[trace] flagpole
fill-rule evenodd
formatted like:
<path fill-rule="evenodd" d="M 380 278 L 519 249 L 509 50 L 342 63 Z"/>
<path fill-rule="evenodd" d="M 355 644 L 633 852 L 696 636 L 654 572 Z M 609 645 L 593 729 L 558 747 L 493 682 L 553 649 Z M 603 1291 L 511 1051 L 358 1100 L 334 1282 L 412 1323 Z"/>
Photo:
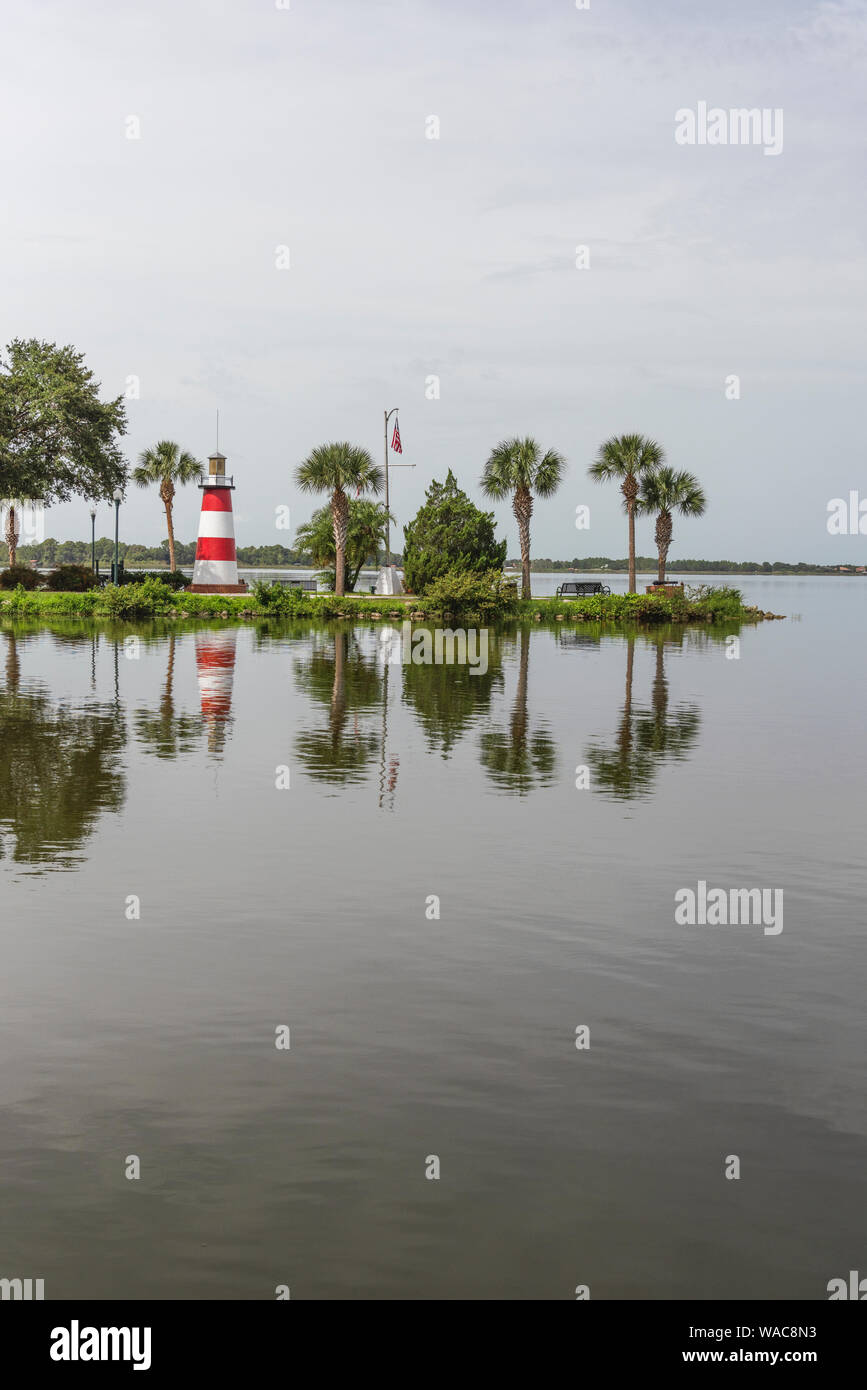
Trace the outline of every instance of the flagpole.
<path fill-rule="evenodd" d="M 399 408 L 394 408 L 384 412 L 384 447 L 385 481 L 386 529 L 386 568 L 390 567 L 391 560 L 390 543 L 390 517 L 389 494 L 389 470 L 388 447 L 388 423 L 391 415 L 396 413 Z"/>
<path fill-rule="evenodd" d="M 384 449 L 385 471 L 385 495 L 386 517 L 386 567 L 390 565 L 390 561 L 389 490 L 388 459 L 388 426 L 389 412 L 384 412 L 385 419 L 384 428 Z"/>

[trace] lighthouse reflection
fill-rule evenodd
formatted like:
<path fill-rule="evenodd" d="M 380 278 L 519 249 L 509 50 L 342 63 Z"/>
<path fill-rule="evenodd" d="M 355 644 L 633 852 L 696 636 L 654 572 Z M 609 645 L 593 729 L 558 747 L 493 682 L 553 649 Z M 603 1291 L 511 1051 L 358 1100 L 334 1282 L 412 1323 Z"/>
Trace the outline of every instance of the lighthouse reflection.
<path fill-rule="evenodd" d="M 198 631 L 195 635 L 195 655 L 202 716 L 209 754 L 216 758 L 222 754 L 232 723 L 231 711 L 236 655 L 237 628 L 215 631 Z"/>

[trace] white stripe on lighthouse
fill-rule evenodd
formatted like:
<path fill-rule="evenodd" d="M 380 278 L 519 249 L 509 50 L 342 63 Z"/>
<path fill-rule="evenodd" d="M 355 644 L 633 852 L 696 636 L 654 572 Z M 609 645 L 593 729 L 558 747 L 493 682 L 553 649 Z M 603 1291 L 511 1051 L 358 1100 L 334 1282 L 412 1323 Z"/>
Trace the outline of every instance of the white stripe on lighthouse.
<path fill-rule="evenodd" d="M 198 534 L 200 538 L 223 538 L 234 539 L 233 518 L 233 513 L 229 511 L 202 510 Z"/>
<path fill-rule="evenodd" d="M 230 585 L 234 586 L 238 584 L 237 565 L 236 561 L 220 560 L 200 560 L 195 562 L 193 581 L 193 585 Z"/>

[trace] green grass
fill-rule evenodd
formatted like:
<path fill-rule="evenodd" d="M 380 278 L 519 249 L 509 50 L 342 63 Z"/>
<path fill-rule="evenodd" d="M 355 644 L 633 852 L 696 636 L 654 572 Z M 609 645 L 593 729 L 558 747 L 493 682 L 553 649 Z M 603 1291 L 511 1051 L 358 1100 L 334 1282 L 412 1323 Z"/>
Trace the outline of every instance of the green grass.
<path fill-rule="evenodd" d="M 567 600 L 552 597 L 524 600 L 506 597 L 495 605 L 486 599 L 480 608 L 472 592 L 464 599 L 348 595 L 343 597 L 258 585 L 255 592 L 244 596 L 198 595 L 171 591 L 157 579 L 149 579 L 141 583 L 75 593 L 16 590 L 0 597 L 0 614 L 15 618 L 101 618 L 124 621 L 153 617 L 222 619 L 235 622 L 254 617 L 294 617 L 319 620 L 392 621 L 405 618 L 446 620 L 460 623 L 540 620 L 573 623 L 589 622 L 635 627 L 665 624 L 701 624 L 760 620 L 765 614 L 744 604 L 739 590 L 726 587 L 712 589 L 702 586 L 687 597 L 618 594 Z"/>

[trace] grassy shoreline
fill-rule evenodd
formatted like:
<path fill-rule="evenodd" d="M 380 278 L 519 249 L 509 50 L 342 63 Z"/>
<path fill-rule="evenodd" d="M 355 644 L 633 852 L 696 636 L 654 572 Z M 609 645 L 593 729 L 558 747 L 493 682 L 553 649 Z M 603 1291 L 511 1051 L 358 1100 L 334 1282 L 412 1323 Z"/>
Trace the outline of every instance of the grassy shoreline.
<path fill-rule="evenodd" d="M 135 622 L 158 616 L 170 620 L 192 618 L 237 622 L 265 618 L 303 618 L 376 622 L 441 620 L 483 623 L 541 621 L 586 622 L 634 626 L 676 624 L 753 623 L 782 616 L 743 603 L 740 592 L 730 589 L 711 590 L 698 598 L 616 594 L 564 601 L 555 597 L 511 601 L 478 611 L 468 606 L 444 610 L 443 606 L 415 596 L 316 595 L 286 590 L 284 600 L 269 606 L 253 596 L 199 595 L 169 591 L 156 580 L 148 585 L 131 585 L 81 593 L 35 591 L 0 595 L 0 616 L 7 618 L 89 618 Z"/>

